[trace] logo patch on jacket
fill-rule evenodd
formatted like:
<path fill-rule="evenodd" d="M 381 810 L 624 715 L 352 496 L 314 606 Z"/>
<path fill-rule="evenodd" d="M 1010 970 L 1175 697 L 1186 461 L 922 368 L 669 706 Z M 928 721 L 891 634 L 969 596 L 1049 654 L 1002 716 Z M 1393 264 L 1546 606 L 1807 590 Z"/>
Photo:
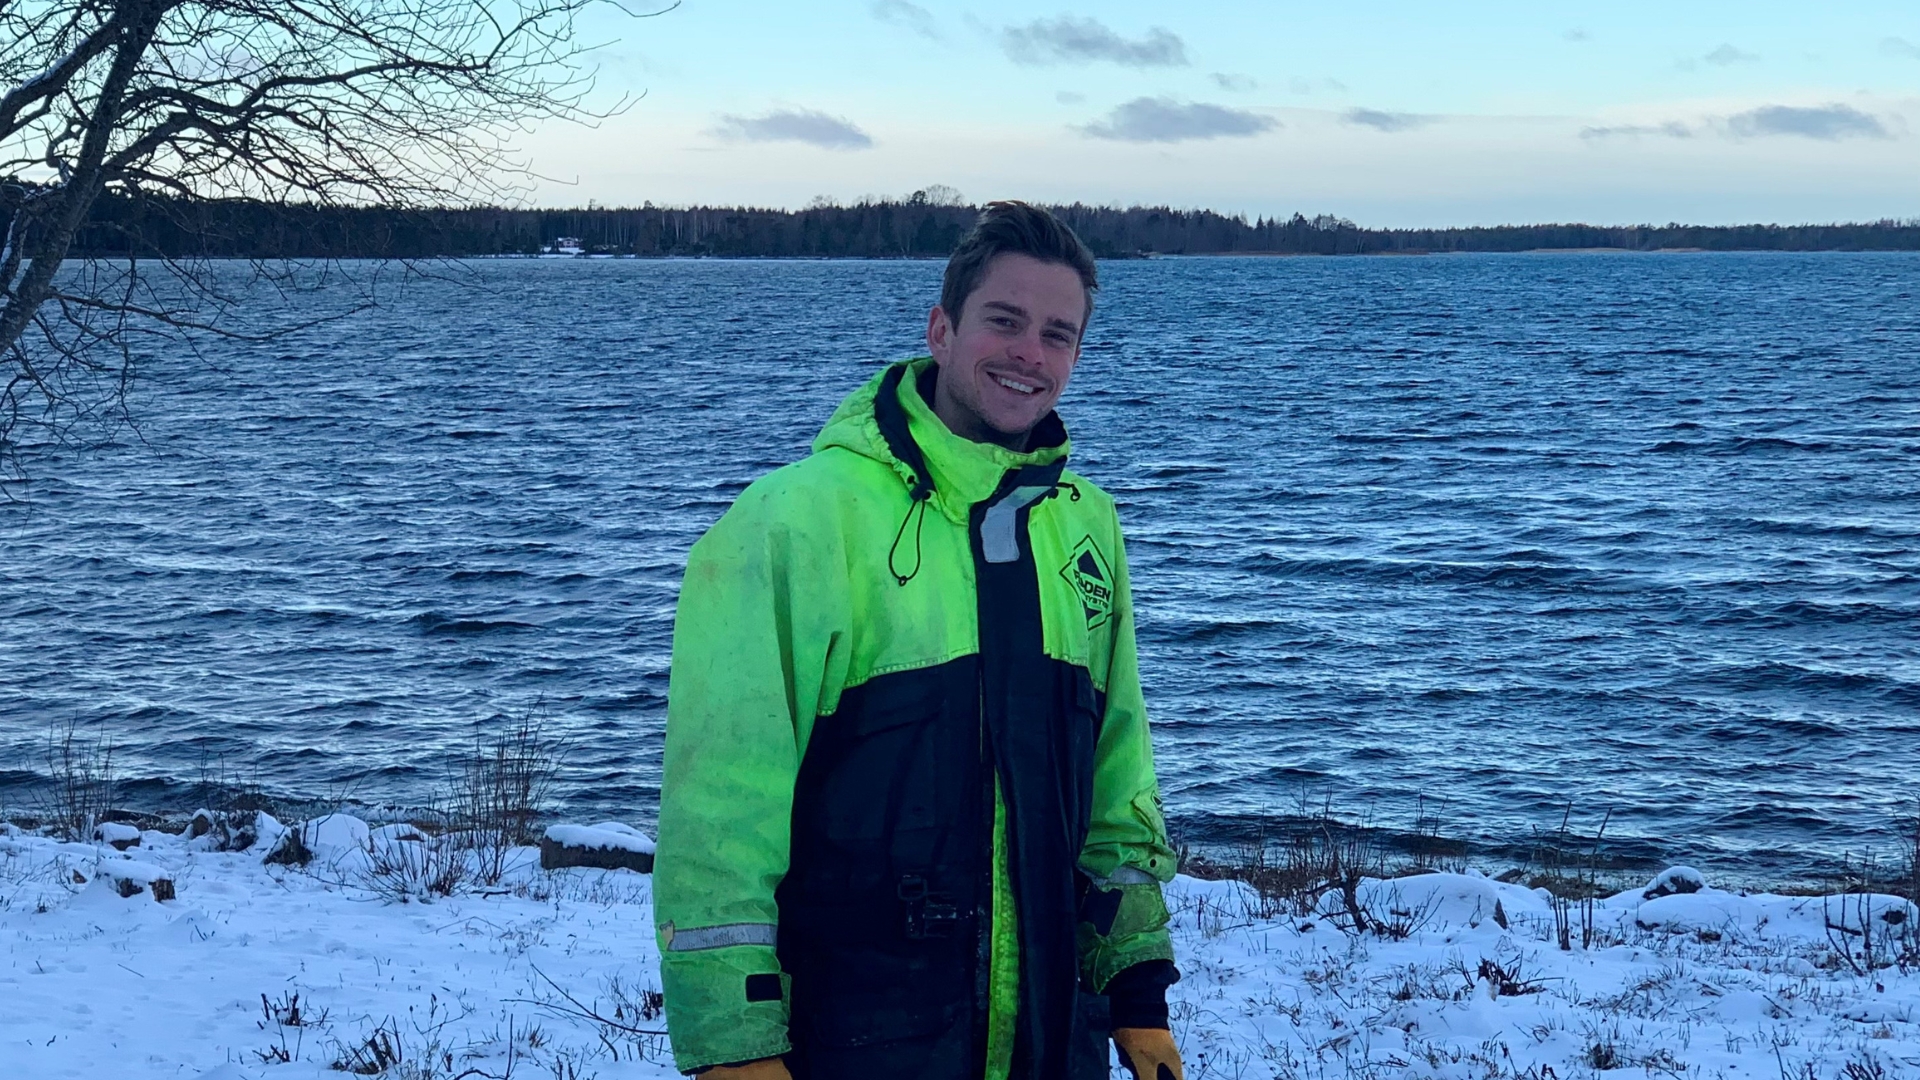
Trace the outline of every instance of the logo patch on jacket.
<path fill-rule="evenodd" d="M 1110 567 L 1091 537 L 1087 535 L 1076 545 L 1066 565 L 1062 567 L 1061 574 L 1075 589 L 1081 601 L 1089 629 L 1096 628 L 1104 624 L 1112 613 L 1114 583 Z"/>

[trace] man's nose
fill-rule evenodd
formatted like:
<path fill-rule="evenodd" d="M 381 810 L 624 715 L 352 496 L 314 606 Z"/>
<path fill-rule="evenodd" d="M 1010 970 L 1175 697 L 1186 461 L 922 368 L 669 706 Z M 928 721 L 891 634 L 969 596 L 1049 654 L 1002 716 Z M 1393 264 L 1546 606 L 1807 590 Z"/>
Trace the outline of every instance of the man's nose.
<path fill-rule="evenodd" d="M 1044 354 L 1044 343 L 1041 338 L 1039 328 L 1028 329 L 1016 337 L 1010 344 L 1008 351 L 1009 358 L 1027 366 L 1040 367 Z"/>

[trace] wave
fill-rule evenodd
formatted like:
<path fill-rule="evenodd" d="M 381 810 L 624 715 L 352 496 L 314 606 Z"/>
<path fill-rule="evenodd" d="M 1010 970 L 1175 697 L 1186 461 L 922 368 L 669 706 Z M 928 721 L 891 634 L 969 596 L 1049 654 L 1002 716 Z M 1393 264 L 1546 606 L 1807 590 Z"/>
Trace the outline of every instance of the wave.
<path fill-rule="evenodd" d="M 1763 607 L 1742 606 L 1699 620 L 1705 626 L 1738 626 L 1784 630 L 1809 627 L 1862 625 L 1901 628 L 1920 627 L 1920 607 L 1869 602 L 1849 603 L 1826 603 L 1802 599 L 1794 599 Z"/>
<path fill-rule="evenodd" d="M 1195 620 L 1180 622 L 1164 619 L 1156 619 L 1150 632 L 1154 637 L 1166 640 L 1205 642 L 1297 626 L 1283 620 L 1254 618 L 1238 620 L 1233 619 Z"/>
<path fill-rule="evenodd" d="M 540 629 L 536 624 L 507 619 L 486 619 L 467 616 L 449 616 L 429 610 L 407 620 L 408 624 L 414 626 L 423 634 L 475 635 L 503 631 Z"/>
<path fill-rule="evenodd" d="M 1755 532 L 1810 536 L 1841 536 L 1899 540 L 1920 538 L 1920 530 L 1893 528 L 1883 525 L 1754 517 L 1736 520 Z"/>
<path fill-rule="evenodd" d="M 1580 588 L 1604 585 L 1605 575 L 1584 567 L 1521 562 L 1482 563 L 1358 558 L 1290 558 L 1263 552 L 1238 562 L 1240 568 L 1282 580 L 1307 579 L 1340 579 L 1422 584 L 1489 585 L 1500 587 Z"/>
<path fill-rule="evenodd" d="M 1671 684 L 1677 688 L 1693 686 L 1742 694 L 1776 694 L 1784 692 L 1815 697 L 1838 708 L 1853 704 L 1847 711 L 1859 718 L 1863 728 L 1877 727 L 1877 722 L 1858 712 L 1857 703 L 1862 699 L 1899 707 L 1920 709 L 1920 684 L 1877 672 L 1823 670 L 1778 660 L 1768 660 L 1746 664 L 1726 665 L 1703 673 L 1684 676 Z"/>
<path fill-rule="evenodd" d="M 1698 453 L 1709 456 L 1731 456 L 1779 452 L 1807 452 L 1814 453 L 1855 450 L 1860 447 L 1825 441 L 1803 441 L 1771 436 L 1739 436 L 1730 438 L 1706 440 L 1664 440 L 1649 448 L 1644 452 L 1659 454 L 1682 453 Z"/>

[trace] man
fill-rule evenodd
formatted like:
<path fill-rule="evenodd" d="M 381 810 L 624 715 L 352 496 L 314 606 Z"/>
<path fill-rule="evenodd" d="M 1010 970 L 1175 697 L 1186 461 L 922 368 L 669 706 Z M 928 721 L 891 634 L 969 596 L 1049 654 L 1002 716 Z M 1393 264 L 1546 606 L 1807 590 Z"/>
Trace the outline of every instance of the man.
<path fill-rule="evenodd" d="M 1142 1080 L 1180 1080 L 1183 1071 L 1168 1028 L 1164 991 L 1176 978 L 1160 887 L 1176 869 L 1159 805 L 1136 663 L 1133 614 L 1120 531 L 1111 498 L 1064 467 L 1069 443 L 1053 406 L 1073 373 L 1096 287 L 1095 264 L 1076 236 L 1044 210 L 1008 201 L 991 205 L 952 256 L 926 331 L 930 357 L 890 366 L 840 404 L 806 458 L 757 481 L 691 550 L 676 619 L 655 887 L 667 1019 L 678 1068 L 714 1080 L 1086 1080 L 1107 1077 L 1109 1036 Z"/>

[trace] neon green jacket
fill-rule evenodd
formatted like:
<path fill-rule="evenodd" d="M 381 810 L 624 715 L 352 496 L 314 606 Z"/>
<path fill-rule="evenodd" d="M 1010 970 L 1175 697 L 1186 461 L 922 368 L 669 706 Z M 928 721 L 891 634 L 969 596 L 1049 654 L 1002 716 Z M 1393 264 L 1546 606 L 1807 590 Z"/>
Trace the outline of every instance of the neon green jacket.
<path fill-rule="evenodd" d="M 654 891 L 668 1026 L 680 1070 L 802 1052 L 822 1077 L 884 1067 L 919 1076 L 963 1047 L 958 1077 L 1046 1076 L 1063 1059 L 1067 1015 L 1128 967 L 1173 959 L 1160 887 L 1176 870 L 1159 803 L 1135 653 L 1134 620 L 1119 522 L 1110 496 L 1063 467 L 1069 446 L 1055 417 L 1035 435 L 1040 448 L 1024 454 L 954 436 L 928 407 L 933 363 L 925 358 L 888 368 L 840 404 L 805 459 L 755 481 L 690 552 L 676 617 Z M 1095 1029 L 1104 1064 L 1104 1023 L 1075 1021 Z"/>

